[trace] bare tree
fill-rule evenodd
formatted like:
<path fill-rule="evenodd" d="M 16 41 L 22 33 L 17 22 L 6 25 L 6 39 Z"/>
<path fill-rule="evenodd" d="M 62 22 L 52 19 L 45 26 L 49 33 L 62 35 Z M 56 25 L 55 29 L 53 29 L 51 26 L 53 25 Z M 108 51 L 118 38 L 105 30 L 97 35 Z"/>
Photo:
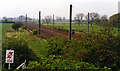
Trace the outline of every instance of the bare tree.
<path fill-rule="evenodd" d="M 56 21 L 62 21 L 62 17 L 56 16 Z"/>
<path fill-rule="evenodd" d="M 33 21 L 32 20 L 32 18 L 28 17 L 29 22 Z"/>
<path fill-rule="evenodd" d="M 92 27 L 93 22 L 99 23 L 98 22 L 98 21 L 100 17 L 100 15 L 98 13 L 92 12 L 90 14 L 91 25 Z"/>
<path fill-rule="evenodd" d="M 77 20 L 75 16 L 74 19 L 74 23 L 77 24 Z"/>
<path fill-rule="evenodd" d="M 78 23 L 80 27 L 80 23 L 81 23 L 84 16 L 84 14 L 82 13 L 78 14 L 76 16 L 76 20 Z"/>
<path fill-rule="evenodd" d="M 99 24 L 100 22 L 100 15 L 97 13 L 96 12 L 94 19 L 96 24 Z"/>
<path fill-rule="evenodd" d="M 66 21 L 66 19 L 67 18 L 63 17 L 63 21 Z"/>
<path fill-rule="evenodd" d="M 88 13 L 85 17 L 87 23 L 88 19 Z"/>
<path fill-rule="evenodd" d="M 52 17 L 50 16 L 46 16 L 45 18 L 45 22 L 48 24 L 49 23 L 51 23 Z"/>
<path fill-rule="evenodd" d="M 25 16 L 21 15 L 18 17 L 19 21 L 23 21 L 25 18 Z"/>
<path fill-rule="evenodd" d="M 107 15 L 103 15 L 101 18 L 101 21 L 104 22 L 108 21 L 108 16 Z"/>

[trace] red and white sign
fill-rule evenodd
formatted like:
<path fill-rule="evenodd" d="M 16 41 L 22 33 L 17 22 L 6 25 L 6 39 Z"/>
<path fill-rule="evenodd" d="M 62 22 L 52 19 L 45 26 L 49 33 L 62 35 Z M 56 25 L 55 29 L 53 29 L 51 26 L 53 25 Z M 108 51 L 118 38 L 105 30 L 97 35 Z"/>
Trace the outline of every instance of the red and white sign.
<path fill-rule="evenodd" d="M 14 50 L 6 50 L 6 63 L 14 63 Z"/>

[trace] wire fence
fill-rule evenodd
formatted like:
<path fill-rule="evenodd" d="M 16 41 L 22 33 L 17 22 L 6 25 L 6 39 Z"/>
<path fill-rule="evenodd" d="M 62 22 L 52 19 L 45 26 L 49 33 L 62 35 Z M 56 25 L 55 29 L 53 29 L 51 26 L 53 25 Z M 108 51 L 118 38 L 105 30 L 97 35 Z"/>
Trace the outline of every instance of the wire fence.
<path fill-rule="evenodd" d="M 117 18 L 115 18 L 116 20 L 117 21 L 113 20 L 112 20 L 106 16 L 105 15 L 101 17 L 100 14 L 99 14 L 95 12 L 91 12 L 88 16 L 88 13 L 84 14 L 85 13 L 81 13 L 80 9 L 76 8 L 78 7 L 73 7 L 73 11 L 72 22 L 71 28 L 72 32 L 75 32 L 79 33 L 79 32 L 83 33 L 81 32 L 86 33 L 98 33 L 106 31 L 112 32 L 110 33 L 117 35 L 115 34 L 119 34 L 120 30 L 119 32 L 120 28 L 120 25 L 118 25 L 119 23 L 119 13 Z M 55 15 L 51 16 L 47 16 L 43 19 L 40 21 L 42 21 L 41 25 L 49 26 L 49 27 L 57 29 L 65 30 L 69 31 L 69 25 L 70 27 L 69 23 L 69 19 L 67 19 L 60 17 L 55 17 Z M 38 25 L 38 21 L 34 22 L 33 20 L 33 23 L 37 23 Z M 88 17 L 89 15 L 89 19 Z M 89 22 L 89 26 L 88 24 Z"/>

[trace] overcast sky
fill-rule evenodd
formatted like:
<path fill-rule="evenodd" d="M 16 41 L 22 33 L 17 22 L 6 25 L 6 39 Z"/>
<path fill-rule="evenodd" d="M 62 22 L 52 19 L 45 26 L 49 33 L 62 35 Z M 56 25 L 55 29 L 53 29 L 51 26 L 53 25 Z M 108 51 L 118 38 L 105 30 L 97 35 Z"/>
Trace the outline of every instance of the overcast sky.
<path fill-rule="evenodd" d="M 0 0 L 0 18 L 4 16 L 9 17 L 18 17 L 19 15 L 23 15 L 28 14 L 28 16 L 38 18 L 38 11 L 41 11 L 42 13 L 42 18 L 48 15 L 52 15 L 55 14 L 53 15 L 64 17 L 69 18 L 69 5 L 72 4 L 73 6 L 73 16 L 74 16 L 79 13 L 82 13 L 87 14 L 89 12 L 96 12 L 102 15 L 106 14 L 106 15 L 110 16 L 118 12 L 118 1 L 120 0 Z"/>

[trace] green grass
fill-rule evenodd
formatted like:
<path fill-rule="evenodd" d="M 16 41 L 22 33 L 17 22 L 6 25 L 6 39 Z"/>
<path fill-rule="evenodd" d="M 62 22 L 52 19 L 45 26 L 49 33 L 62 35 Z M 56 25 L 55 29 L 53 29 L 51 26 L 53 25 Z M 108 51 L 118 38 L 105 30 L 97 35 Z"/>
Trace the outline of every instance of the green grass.
<path fill-rule="evenodd" d="M 38 57 L 44 56 L 42 57 L 47 57 L 48 53 L 46 49 L 47 43 L 48 42 L 44 39 L 39 38 L 36 38 L 32 39 L 28 39 L 29 44 L 33 50 L 34 50 Z"/>
<path fill-rule="evenodd" d="M 2 27 L 2 35 L 4 35 L 6 33 L 7 29 L 11 27 L 13 23 L 3 23 L 1 29 Z"/>
<path fill-rule="evenodd" d="M 88 25 L 86 24 L 80 24 L 80 26 L 77 24 L 72 24 L 72 30 L 75 30 L 81 32 L 87 32 L 88 30 Z M 104 30 L 106 27 L 102 26 L 103 25 L 93 24 L 92 27 L 90 23 L 89 28 L 89 32 L 94 32 L 92 31 L 96 32 L 100 32 L 100 30 Z M 69 30 L 69 24 L 65 23 L 67 24 L 63 23 L 59 23 L 61 24 L 54 24 L 54 27 L 58 29 Z M 112 28 L 115 29 L 111 31 L 115 34 L 119 33 L 118 32 L 117 30 L 119 29 L 115 27 Z M 53 27 L 53 24 L 42 24 L 50 27 Z M 107 27 L 107 28 L 108 28 L 109 27 Z"/>
<path fill-rule="evenodd" d="M 2 40 L 2 36 L 4 36 L 5 32 L 6 34 L 7 29 L 11 27 L 12 23 L 3 23 L 5 24 L 1 23 L 0 24 L 0 40 Z M 1 47 L 1 43 L 0 45 Z M 0 48 L 0 50 L 1 50 L 1 49 Z"/>
<path fill-rule="evenodd" d="M 21 30 L 23 29 L 20 30 L 19 28 L 19 31 L 15 31 L 9 32 L 6 33 L 6 36 L 12 37 L 16 37 L 17 35 L 17 37 L 25 39 L 28 43 L 28 46 L 35 52 L 38 57 L 44 56 L 42 57 L 47 57 L 48 53 L 46 49 L 47 44 L 47 40 L 40 38 L 37 37 L 31 34 L 26 30 Z"/>

